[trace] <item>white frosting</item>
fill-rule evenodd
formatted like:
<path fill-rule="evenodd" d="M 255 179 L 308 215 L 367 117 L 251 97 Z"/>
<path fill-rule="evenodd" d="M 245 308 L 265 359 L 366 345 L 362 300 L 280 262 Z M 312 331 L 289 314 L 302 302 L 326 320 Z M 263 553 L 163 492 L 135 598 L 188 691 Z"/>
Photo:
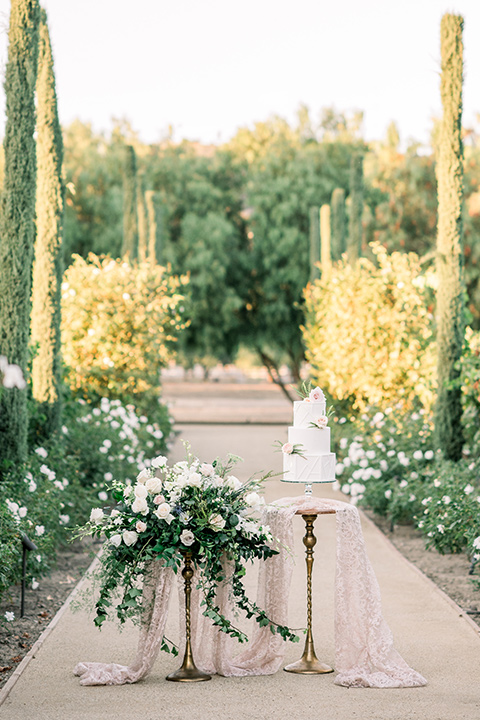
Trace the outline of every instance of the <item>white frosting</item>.
<path fill-rule="evenodd" d="M 313 452 L 313 454 L 330 453 L 330 428 L 326 427 L 322 429 L 314 428 L 306 428 L 288 427 L 288 440 L 292 445 L 301 444 L 306 449 L 304 454 L 307 452 Z"/>
<path fill-rule="evenodd" d="M 335 478 L 336 455 L 330 452 L 330 427 L 314 427 L 311 423 L 316 423 L 318 419 L 326 414 L 326 404 L 324 399 L 320 401 L 300 401 L 294 402 L 293 415 L 294 419 L 293 426 L 288 428 L 288 442 L 292 445 L 299 445 L 299 453 L 283 453 L 283 475 L 282 480 L 290 482 L 301 482 L 306 484 L 322 482 L 333 482 Z"/>
<path fill-rule="evenodd" d="M 325 415 L 326 411 L 326 405 L 325 401 L 312 402 L 306 401 L 295 401 L 294 406 L 293 426 L 296 428 L 309 428 L 311 422 L 315 422 L 318 418 Z"/>

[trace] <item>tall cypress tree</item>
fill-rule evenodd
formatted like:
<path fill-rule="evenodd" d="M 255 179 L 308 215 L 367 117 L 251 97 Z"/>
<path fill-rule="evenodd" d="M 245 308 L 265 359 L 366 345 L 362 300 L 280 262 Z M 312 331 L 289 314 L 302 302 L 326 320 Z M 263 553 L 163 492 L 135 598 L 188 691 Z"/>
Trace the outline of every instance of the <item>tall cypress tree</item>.
<path fill-rule="evenodd" d="M 309 215 L 310 254 L 310 281 L 312 282 L 321 276 L 317 264 L 320 260 L 320 228 L 319 207 L 314 206 L 310 208 Z"/>
<path fill-rule="evenodd" d="M 37 193 L 36 202 L 37 232 L 33 270 L 31 337 L 32 343 L 37 349 L 32 365 L 32 389 L 34 398 L 42 404 L 47 420 L 45 429 L 47 434 L 59 428 L 61 422 L 60 401 L 60 296 L 63 270 L 62 253 L 64 190 L 62 177 L 63 141 L 58 115 L 52 52 L 45 11 L 42 9 L 39 39 L 37 90 Z"/>
<path fill-rule="evenodd" d="M 150 190 L 145 192 L 145 199 L 147 215 L 148 233 L 148 258 L 150 262 L 162 264 L 162 240 L 164 232 L 163 217 L 162 209 L 159 203 L 157 194 L 154 191 Z"/>
<path fill-rule="evenodd" d="M 11 0 L 8 57 L 5 76 L 6 110 L 7 119 L 4 142 L 5 160 L 5 173 L 0 222 L 0 354 L 6 356 L 9 362 L 18 364 L 25 373 L 27 369 L 32 261 L 35 232 L 36 152 L 34 136 L 35 128 L 35 87 L 36 83 L 40 8 L 37 0 Z M 28 421 L 26 390 L 11 389 L 0 396 L 0 460 L 15 463 L 21 462 L 26 457 Z"/>
<path fill-rule="evenodd" d="M 140 174 L 137 179 L 137 209 L 138 231 L 138 257 L 140 262 L 145 262 L 147 258 L 148 248 L 148 217 L 146 203 L 144 183 L 144 178 L 143 174 Z"/>
<path fill-rule="evenodd" d="M 343 188 L 335 188 L 332 194 L 331 203 L 331 242 L 332 258 L 335 262 L 340 259 L 342 255 L 346 250 L 346 238 L 345 207 L 345 192 Z"/>
<path fill-rule="evenodd" d="M 462 213 L 463 197 L 463 148 L 461 134 L 463 67 L 463 17 L 446 13 L 441 20 L 441 95 L 443 111 L 438 148 L 436 170 L 438 189 L 437 267 L 439 279 L 437 294 L 437 364 L 438 394 L 435 412 L 435 444 L 449 460 L 459 460 L 462 454 L 463 438 L 461 420 L 461 390 L 456 382 L 459 372 L 457 362 L 461 356 L 464 338 L 464 293 L 462 237 L 463 233 Z"/>
<path fill-rule="evenodd" d="M 331 268 L 331 209 L 329 204 L 323 204 L 320 209 L 320 226 L 321 248 L 321 260 L 322 272 L 328 272 Z"/>
<path fill-rule="evenodd" d="M 362 227 L 363 205 L 363 157 L 361 153 L 354 153 L 351 158 L 350 177 L 350 208 L 349 223 L 347 245 L 347 254 L 349 263 L 354 264 L 361 255 L 362 245 Z"/>
<path fill-rule="evenodd" d="M 131 145 L 125 147 L 125 156 L 123 182 L 123 243 L 122 254 L 127 257 L 132 261 L 136 259 L 138 254 L 138 232 L 137 209 L 137 165 L 135 149 Z"/>

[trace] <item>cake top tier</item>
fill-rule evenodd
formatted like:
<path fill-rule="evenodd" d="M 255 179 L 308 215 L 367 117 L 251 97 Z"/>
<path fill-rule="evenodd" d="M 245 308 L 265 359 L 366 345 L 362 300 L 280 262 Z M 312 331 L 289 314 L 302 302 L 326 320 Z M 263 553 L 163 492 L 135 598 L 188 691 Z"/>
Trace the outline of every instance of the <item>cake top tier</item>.
<path fill-rule="evenodd" d="M 293 424 L 295 428 L 323 427 L 327 424 L 326 411 L 326 403 L 324 395 L 320 389 L 315 388 L 321 392 L 322 399 L 317 395 L 318 399 L 312 400 L 308 397 L 301 401 L 294 402 L 293 420 Z"/>

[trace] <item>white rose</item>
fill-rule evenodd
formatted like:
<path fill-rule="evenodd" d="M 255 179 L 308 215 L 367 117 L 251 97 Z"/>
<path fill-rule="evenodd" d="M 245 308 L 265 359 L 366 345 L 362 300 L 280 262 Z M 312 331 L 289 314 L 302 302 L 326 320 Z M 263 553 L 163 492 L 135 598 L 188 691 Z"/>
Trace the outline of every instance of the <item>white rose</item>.
<path fill-rule="evenodd" d="M 160 519 L 164 519 L 170 514 L 171 508 L 169 504 L 165 502 L 161 504 L 160 504 L 154 512 L 155 515 Z"/>
<path fill-rule="evenodd" d="M 162 479 L 155 477 L 151 477 L 145 482 L 145 487 L 150 494 L 155 495 L 159 493 L 162 489 Z"/>
<path fill-rule="evenodd" d="M 223 529 L 226 523 L 225 519 L 220 515 L 218 514 L 212 514 L 209 519 L 209 525 L 216 531 Z"/>
<path fill-rule="evenodd" d="M 151 472 L 147 469 L 145 468 L 141 470 L 141 471 L 137 476 L 136 481 L 137 479 L 137 483 L 144 484 L 150 477 L 151 479 Z"/>
<path fill-rule="evenodd" d="M 137 513 L 146 514 L 148 513 L 148 505 L 146 499 L 142 498 L 136 498 L 131 507 L 133 513 Z"/>
<path fill-rule="evenodd" d="M 130 546 L 134 545 L 136 543 L 138 536 L 137 532 L 133 531 L 131 531 L 125 530 L 122 535 L 125 545 Z"/>
<path fill-rule="evenodd" d="M 260 497 L 257 492 L 253 492 L 246 495 L 245 500 L 246 504 L 250 507 L 257 507 L 261 506 L 264 502 L 263 498 Z"/>
<path fill-rule="evenodd" d="M 202 478 L 200 474 L 196 472 L 191 472 L 187 477 L 185 481 L 185 485 L 200 487 Z"/>
<path fill-rule="evenodd" d="M 145 532 L 147 528 L 147 526 L 145 522 L 139 520 L 136 524 L 136 531 L 139 533 Z"/>
<path fill-rule="evenodd" d="M 187 529 L 184 529 L 180 535 L 180 539 L 183 544 L 187 546 L 191 546 L 195 540 L 195 536 L 194 536 L 193 532 Z"/>
<path fill-rule="evenodd" d="M 167 462 L 167 458 L 164 456 L 160 455 L 153 459 L 152 459 L 151 463 L 152 467 L 157 468 L 162 468 L 166 466 Z"/>
<path fill-rule="evenodd" d="M 215 471 L 213 465 L 207 463 L 203 463 L 200 467 L 200 472 L 204 475 L 209 477 L 213 475 Z"/>
<path fill-rule="evenodd" d="M 100 524 L 101 523 L 104 516 L 104 511 L 100 508 L 94 508 L 91 510 L 90 517 L 90 521 L 96 524 Z"/>
<path fill-rule="evenodd" d="M 236 477 L 232 475 L 228 476 L 225 483 L 229 489 L 234 490 L 234 491 L 239 490 L 242 486 L 242 484 L 240 480 Z"/>
<path fill-rule="evenodd" d="M 138 484 L 134 486 L 134 492 L 135 496 L 138 500 L 138 498 L 144 499 L 146 498 L 148 494 L 148 490 L 146 486 L 142 484 Z"/>
<path fill-rule="evenodd" d="M 112 544 L 116 547 L 117 547 L 121 544 L 122 538 L 123 537 L 119 534 L 115 534 L 111 536 L 109 540 L 111 544 Z"/>

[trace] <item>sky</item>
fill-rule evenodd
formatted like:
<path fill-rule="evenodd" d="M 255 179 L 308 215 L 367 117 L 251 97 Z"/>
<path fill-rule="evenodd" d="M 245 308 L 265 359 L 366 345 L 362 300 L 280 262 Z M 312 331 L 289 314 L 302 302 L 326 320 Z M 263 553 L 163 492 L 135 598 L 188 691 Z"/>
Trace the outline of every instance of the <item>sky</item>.
<path fill-rule="evenodd" d="M 472 127 L 480 110 L 480 0 L 270 0 L 42 0 L 47 11 L 54 56 L 60 119 L 65 126 L 77 118 L 92 123 L 95 130 L 111 130 L 111 117 L 128 119 L 144 142 L 155 142 L 166 136 L 171 125 L 174 140 L 185 138 L 206 143 L 226 142 L 238 129 L 278 115 L 294 123 L 300 103 L 308 106 L 314 122 L 324 108 L 333 106 L 338 112 L 364 111 L 364 139 L 382 139 L 391 120 L 397 123 L 403 145 L 412 139 L 428 145 L 433 117 L 441 114 L 439 86 L 440 60 L 440 19 L 445 12 L 461 13 L 465 19 L 464 42 L 465 47 L 464 126 Z M 0 0 L 0 62 L 3 76 L 7 60 L 7 36 L 10 1 Z M 0 136 L 5 124 L 4 93 L 0 90 Z"/>

